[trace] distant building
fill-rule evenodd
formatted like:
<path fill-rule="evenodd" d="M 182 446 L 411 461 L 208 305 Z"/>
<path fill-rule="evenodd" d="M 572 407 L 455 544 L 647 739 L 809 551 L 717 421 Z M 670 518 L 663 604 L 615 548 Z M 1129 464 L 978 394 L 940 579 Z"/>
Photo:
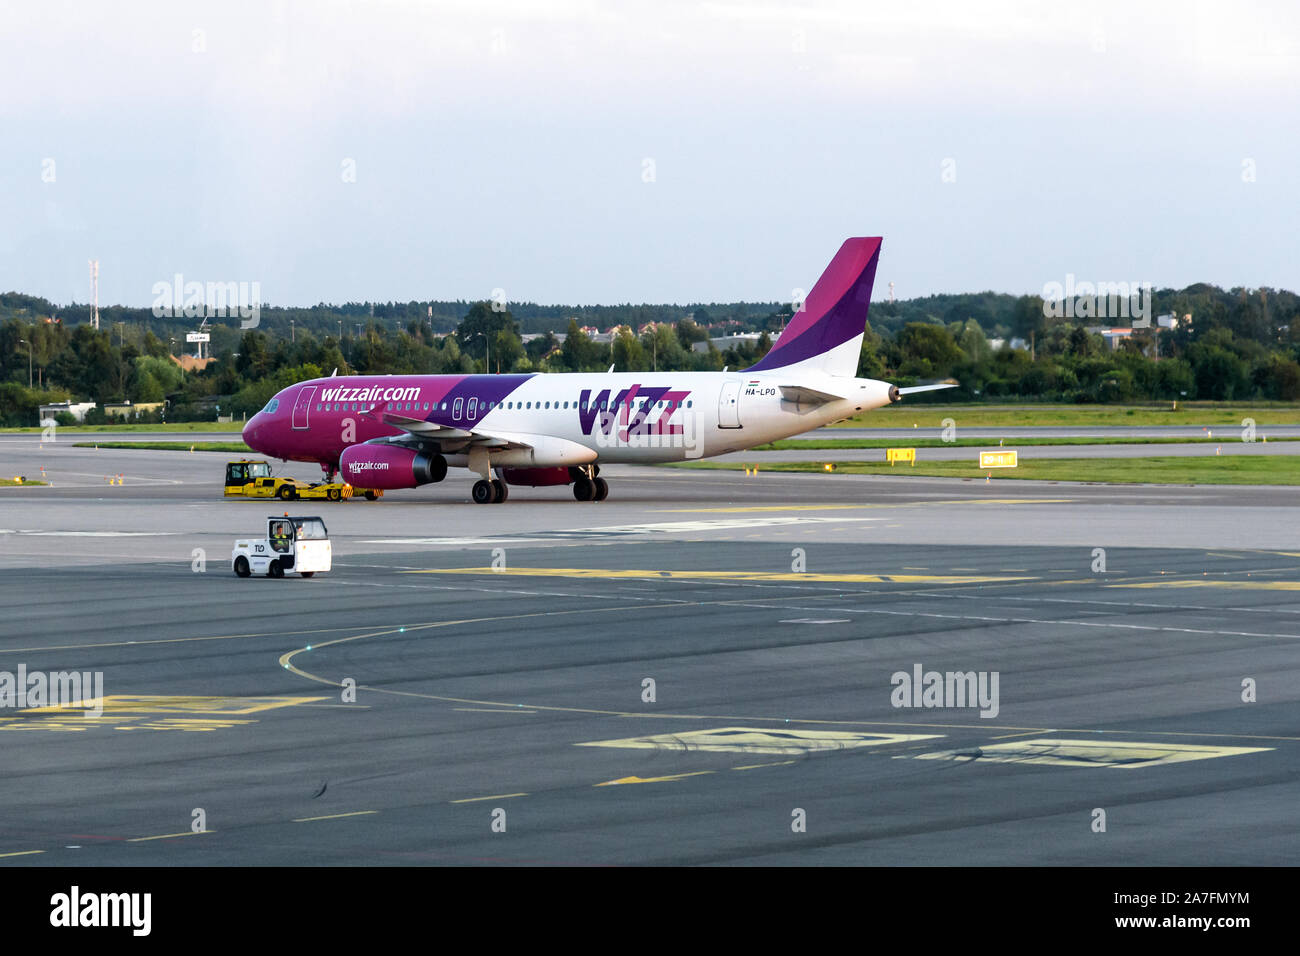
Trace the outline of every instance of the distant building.
<path fill-rule="evenodd" d="M 94 402 L 82 402 L 78 403 L 66 402 L 43 404 L 38 407 L 39 416 L 38 421 L 54 420 L 59 413 L 70 413 L 78 422 L 84 422 L 85 414 L 96 406 Z"/>
<path fill-rule="evenodd" d="M 124 418 L 130 418 L 143 413 L 150 413 L 165 407 L 166 402 L 134 403 L 129 401 L 114 403 L 104 403 L 102 407 L 105 414 L 110 417 Z"/>
<path fill-rule="evenodd" d="M 1111 350 L 1116 349 L 1121 341 L 1131 338 L 1134 330 L 1130 328 L 1088 327 L 1087 331 L 1091 334 L 1097 334 L 1101 336 Z"/>
<path fill-rule="evenodd" d="M 707 352 L 710 344 L 720 351 L 745 343 L 756 344 L 762 337 L 763 333 L 751 332 L 738 332 L 720 337 L 712 337 L 706 342 L 701 341 L 692 343 L 692 350 L 698 352 Z"/>
<path fill-rule="evenodd" d="M 1006 347 L 1016 350 L 1024 351 L 1029 349 L 1029 344 L 1025 339 L 1016 337 L 1011 339 L 1009 343 L 1004 337 L 995 337 L 987 340 L 991 350 L 995 351 L 999 351 Z"/>

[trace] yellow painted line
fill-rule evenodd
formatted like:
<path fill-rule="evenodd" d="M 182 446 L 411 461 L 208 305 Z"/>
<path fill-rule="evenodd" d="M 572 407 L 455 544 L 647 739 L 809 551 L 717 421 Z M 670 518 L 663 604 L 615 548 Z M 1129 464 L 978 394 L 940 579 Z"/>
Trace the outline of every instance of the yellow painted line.
<path fill-rule="evenodd" d="M 996 740 L 1025 736 L 1032 736 L 1038 734 L 1055 732 L 1052 729 L 1044 728 L 1043 729 L 1031 730 L 1018 733 L 1008 734 L 995 736 L 990 739 Z"/>
<path fill-rule="evenodd" d="M 337 819 L 357 816 L 378 814 L 380 811 L 370 810 L 359 811 L 311 817 L 307 818 L 296 818 L 291 822 L 311 822 L 323 820 Z"/>
<path fill-rule="evenodd" d="M 145 842 L 155 840 L 166 839 L 191 836 L 214 832 L 209 830 L 201 831 L 190 831 L 137 838 L 130 838 L 124 842 Z"/>
<path fill-rule="evenodd" d="M 730 769 L 736 771 L 743 771 L 768 767 L 790 765 L 794 764 L 798 761 L 792 760 L 781 761 L 751 765 L 736 766 Z"/>
<path fill-rule="evenodd" d="M 46 852 L 42 850 L 31 850 L 27 851 L 21 851 L 5 853 L 0 853 L 0 858 L 16 857 L 20 856 L 40 854 Z"/>
<path fill-rule="evenodd" d="M 335 704 L 304 704 L 299 706 L 309 707 L 337 709 L 347 709 L 351 710 L 360 709 L 370 709 L 370 705 L 364 705 L 353 703 L 343 704 L 345 703 L 339 703 Z"/>
<path fill-rule="evenodd" d="M 327 700 L 327 697 L 296 697 L 292 696 L 262 697 L 215 697 L 160 695 L 113 695 L 102 698 L 103 712 L 110 715 L 133 714 L 234 714 L 245 715 L 268 710 Z M 67 708 L 48 706 L 27 709 L 24 714 L 55 714 L 67 712 Z"/>
<path fill-rule="evenodd" d="M 460 804 L 493 800 L 498 800 L 526 796 L 528 792 L 513 793 L 461 799 L 448 801 L 453 804 Z"/>
<path fill-rule="evenodd" d="M 1261 581 L 1192 580 L 1182 581 L 1159 581 L 1143 583 L 1105 585 L 1110 588 L 1138 588 L 1142 589 L 1161 588 L 1221 588 L 1243 590 L 1261 590 L 1300 591 L 1300 582 L 1288 581 L 1265 582 Z"/>
<path fill-rule="evenodd" d="M 588 579 L 648 579 L 714 580 L 770 582 L 957 584 L 1035 580 L 1021 577 L 885 574 L 787 572 L 626 570 L 559 568 L 515 568 L 494 570 L 488 567 L 415 570 L 398 572 L 406 574 L 492 575 L 530 577 L 554 577 Z"/>
<path fill-rule="evenodd" d="M 717 771 L 698 771 L 657 777 L 643 778 L 636 776 L 631 776 L 595 784 L 594 787 L 648 783 L 671 782 L 694 776 L 712 774 Z"/>
<path fill-rule="evenodd" d="M 831 510 L 850 510 L 872 508 L 879 506 L 868 504 L 828 504 L 824 505 L 790 505 L 706 508 L 670 509 L 653 509 L 658 513 L 744 513 Z"/>
<path fill-rule="evenodd" d="M 530 710 L 518 708 L 494 707 L 475 708 L 469 707 L 458 707 L 452 709 L 458 712 L 474 712 L 491 713 L 514 714 L 536 714 L 536 710 Z"/>

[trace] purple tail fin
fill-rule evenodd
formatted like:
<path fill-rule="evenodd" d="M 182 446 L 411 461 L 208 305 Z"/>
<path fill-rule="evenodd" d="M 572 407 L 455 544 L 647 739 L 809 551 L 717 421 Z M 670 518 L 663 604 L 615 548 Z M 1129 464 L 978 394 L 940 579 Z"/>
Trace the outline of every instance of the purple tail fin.
<path fill-rule="evenodd" d="M 847 239 L 809 294 L 802 310 L 795 315 L 766 356 L 747 371 L 770 371 L 795 366 L 850 377 L 855 375 L 882 241 L 880 237 Z"/>

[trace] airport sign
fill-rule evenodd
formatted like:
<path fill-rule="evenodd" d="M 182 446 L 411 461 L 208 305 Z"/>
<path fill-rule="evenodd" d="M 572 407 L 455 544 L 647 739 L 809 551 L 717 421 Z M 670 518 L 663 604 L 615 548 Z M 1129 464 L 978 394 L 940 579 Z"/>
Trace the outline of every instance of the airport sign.
<path fill-rule="evenodd" d="M 1018 466 L 1017 450 L 1008 450 L 1006 451 L 979 452 L 979 468 L 1013 468 Z"/>

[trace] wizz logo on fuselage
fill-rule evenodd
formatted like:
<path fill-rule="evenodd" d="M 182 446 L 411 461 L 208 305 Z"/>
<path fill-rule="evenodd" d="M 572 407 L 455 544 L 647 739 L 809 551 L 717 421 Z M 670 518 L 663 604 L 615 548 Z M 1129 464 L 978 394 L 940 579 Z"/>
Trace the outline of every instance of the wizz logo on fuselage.
<path fill-rule="evenodd" d="M 368 386 L 359 388 L 355 387 L 338 387 L 330 389 L 322 389 L 321 400 L 325 402 L 342 402 L 415 401 L 420 399 L 421 391 L 419 386 L 397 387 Z"/>
<path fill-rule="evenodd" d="M 674 390 L 669 387 L 645 387 L 635 384 L 618 392 L 611 401 L 611 389 L 601 390 L 593 399 L 591 389 L 581 390 L 578 408 L 580 428 L 583 435 L 591 435 L 599 424 L 599 435 L 609 436 L 614 433 L 619 441 L 628 441 L 631 436 L 644 435 L 679 435 L 683 433 L 683 424 L 673 421 L 690 392 L 686 390 Z"/>

